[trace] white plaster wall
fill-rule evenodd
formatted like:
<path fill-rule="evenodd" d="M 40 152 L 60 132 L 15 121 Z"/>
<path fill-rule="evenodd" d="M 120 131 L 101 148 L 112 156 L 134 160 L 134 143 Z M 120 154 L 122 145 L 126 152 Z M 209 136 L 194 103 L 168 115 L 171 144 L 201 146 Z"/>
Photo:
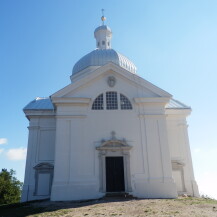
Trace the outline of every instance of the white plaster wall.
<path fill-rule="evenodd" d="M 55 127 L 56 122 L 55 118 L 51 116 L 47 117 L 48 116 L 31 116 L 29 124 L 29 133 L 26 165 L 24 183 L 21 201 L 25 201 L 43 199 L 48 197 L 46 196 L 38 196 L 34 194 L 35 190 L 35 171 L 33 167 L 40 163 L 45 162 L 52 163 L 53 165 L 54 159 L 55 131 L 56 125 Z"/>
<path fill-rule="evenodd" d="M 63 96 L 66 97 L 86 97 L 91 98 L 91 103 L 87 105 L 57 104 L 57 120 L 56 147 L 54 173 L 54 180 L 52 190 L 51 200 L 77 200 L 101 197 L 103 193 L 99 192 L 99 178 L 100 180 L 98 151 L 96 151 L 96 147 L 100 145 L 102 139 L 106 140 L 111 138 L 111 132 L 115 130 L 117 139 L 126 139 L 127 143 L 133 147 L 130 152 L 131 172 L 131 180 L 133 188 L 133 195 L 141 197 L 162 197 L 177 197 L 176 189 L 172 179 L 172 174 L 166 127 L 166 121 L 164 113 L 164 104 L 160 103 L 141 105 L 135 104 L 134 97 L 152 97 L 157 95 L 149 90 L 126 79 L 112 72 L 108 72 L 102 76 L 100 76 L 93 82 L 89 82 L 76 90 Z M 100 94 L 107 91 L 115 91 L 124 94 L 131 102 L 133 106 L 133 110 L 91 110 L 92 104 L 95 98 Z M 107 79 L 108 75 L 115 75 L 117 80 L 115 87 L 112 88 L 107 85 Z M 146 114 L 150 116 L 139 117 Z"/>
<path fill-rule="evenodd" d="M 183 179 L 179 178 L 177 177 L 179 176 L 174 175 L 175 182 L 177 183 L 177 186 L 183 186 L 183 191 L 180 191 L 180 193 L 186 193 L 193 196 L 199 196 L 198 188 L 194 177 L 192 162 L 189 142 L 188 137 L 187 127 L 186 116 L 188 114 L 182 113 L 181 115 L 180 111 L 175 112 L 175 110 L 171 112 L 168 111 L 167 123 L 168 133 L 169 142 L 171 157 L 172 161 L 177 161 L 183 164 L 182 168 L 183 172 Z"/>
<path fill-rule="evenodd" d="M 127 93 L 128 98 L 134 99 L 132 98 L 134 97 L 154 97 L 158 96 L 157 94 L 153 92 L 141 85 L 135 83 L 138 79 L 136 75 L 135 78 L 135 82 L 131 81 L 125 77 L 121 76 L 123 75 L 118 74 L 111 70 L 110 70 L 105 73 L 99 76 L 93 80 L 87 81 L 84 85 L 80 86 L 76 89 L 66 94 L 65 97 L 88 97 L 94 99 L 101 93 L 103 92 L 110 91 L 117 91 L 123 93 Z M 109 87 L 107 83 L 107 77 L 112 75 L 116 77 L 116 83 L 115 87 Z"/>
<path fill-rule="evenodd" d="M 198 191 L 194 180 L 186 125 L 185 116 L 176 115 L 165 112 L 164 107 L 168 99 L 162 99 L 156 92 L 145 87 L 140 78 L 135 75 L 130 75 L 131 80 L 124 76 L 109 69 L 108 71 L 92 79 L 87 80 L 84 75 L 82 79 L 86 82 L 74 89 L 60 96 L 66 99 L 73 99 L 74 101 L 64 101 L 58 102 L 58 98 L 56 99 L 56 113 L 49 116 L 42 113 L 31 115 L 26 114 L 30 119 L 28 150 L 27 157 L 26 172 L 22 197 L 22 201 L 38 199 L 43 199 L 43 196 L 34 196 L 35 180 L 35 172 L 33 167 L 42 162 L 54 163 L 54 176 L 51 194 L 51 200 L 77 200 L 97 198 L 101 197 L 105 194 L 100 191 L 100 183 L 101 175 L 99 171 L 99 153 L 96 149 L 101 143 L 102 139 L 107 140 L 111 139 L 111 132 L 115 130 L 117 139 L 125 139 L 128 145 L 132 146 L 130 153 L 130 184 L 132 188 L 131 194 L 138 197 L 145 198 L 173 198 L 177 196 L 177 189 L 172 177 L 172 171 L 171 160 L 182 160 L 185 162 L 184 173 L 184 185 L 188 193 L 195 195 Z M 115 91 L 119 94 L 124 94 L 131 102 L 134 110 L 91 110 L 94 99 L 99 95 L 108 91 Z M 107 78 L 112 75 L 116 77 L 116 85 L 110 88 L 107 83 Z M 75 100 L 81 97 L 89 98 L 90 102 L 87 100 Z M 66 88 L 76 86 L 79 79 L 73 84 Z M 178 188 L 182 183 L 176 179 Z M 165 92 L 162 97 L 169 97 Z M 148 99 L 147 101 L 135 99 Z"/>

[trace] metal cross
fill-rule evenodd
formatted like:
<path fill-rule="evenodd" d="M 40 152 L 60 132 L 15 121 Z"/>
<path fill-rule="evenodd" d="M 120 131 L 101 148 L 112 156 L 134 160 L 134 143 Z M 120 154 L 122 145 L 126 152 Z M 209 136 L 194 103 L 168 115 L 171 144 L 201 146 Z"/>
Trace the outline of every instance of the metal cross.
<path fill-rule="evenodd" d="M 101 8 L 102 14 L 102 18 L 101 16 L 102 24 L 103 26 L 104 24 L 104 22 L 106 19 L 104 15 L 104 11 L 106 10 L 102 9 Z"/>

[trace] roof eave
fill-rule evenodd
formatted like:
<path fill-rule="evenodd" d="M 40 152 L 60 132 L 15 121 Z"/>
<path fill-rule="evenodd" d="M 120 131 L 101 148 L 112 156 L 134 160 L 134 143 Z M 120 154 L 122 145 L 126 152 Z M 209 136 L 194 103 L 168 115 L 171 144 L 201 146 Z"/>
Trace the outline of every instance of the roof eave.
<path fill-rule="evenodd" d="M 54 117 L 56 115 L 56 111 L 53 109 L 54 110 L 42 109 L 38 110 L 34 109 L 29 109 L 27 110 L 23 110 L 23 111 L 25 114 L 28 120 L 29 120 L 34 117 L 36 118 L 39 117 Z"/>

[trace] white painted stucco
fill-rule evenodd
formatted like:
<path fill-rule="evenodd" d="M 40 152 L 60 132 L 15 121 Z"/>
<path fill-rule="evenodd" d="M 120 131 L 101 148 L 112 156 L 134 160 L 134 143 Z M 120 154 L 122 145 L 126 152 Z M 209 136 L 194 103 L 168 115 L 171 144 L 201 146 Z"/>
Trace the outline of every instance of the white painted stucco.
<path fill-rule="evenodd" d="M 107 64 L 93 68 L 85 73 L 78 73 L 71 77 L 72 83 L 52 95 L 50 99 L 53 105 L 52 109 L 25 107 L 24 111 L 29 121 L 29 137 L 25 176 L 22 197 L 22 201 L 35 200 L 49 198 L 53 201 L 78 200 L 100 198 L 106 194 L 105 159 L 110 156 L 122 156 L 124 164 L 124 174 L 125 192 L 140 198 L 175 198 L 179 194 L 185 193 L 194 196 L 198 196 L 198 190 L 194 177 L 187 128 L 186 118 L 191 112 L 189 107 L 171 108 L 166 107 L 171 100 L 172 95 L 114 63 L 108 62 Z M 103 93 L 105 101 L 105 94 L 109 91 L 116 91 L 119 99 L 120 93 L 128 98 L 132 105 L 132 110 L 120 110 L 120 104 L 118 110 L 92 110 L 92 105 L 97 96 Z M 114 86 L 110 87 L 107 82 L 109 76 L 113 76 L 116 82 Z"/>

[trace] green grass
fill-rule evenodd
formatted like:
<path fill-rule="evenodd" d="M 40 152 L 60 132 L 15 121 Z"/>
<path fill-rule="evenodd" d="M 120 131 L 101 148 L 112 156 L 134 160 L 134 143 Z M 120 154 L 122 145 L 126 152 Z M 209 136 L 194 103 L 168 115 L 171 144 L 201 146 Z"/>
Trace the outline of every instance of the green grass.
<path fill-rule="evenodd" d="M 94 211 L 96 215 L 103 216 L 106 211 L 105 204 L 98 201 L 93 201 L 93 204 L 84 202 L 85 203 L 72 203 L 72 206 L 65 208 L 61 208 L 61 206 L 49 205 L 45 206 L 41 207 L 39 202 L 36 207 L 34 204 L 35 202 L 20 203 L 5 205 L 0 205 L 0 217 L 22 217 L 26 216 L 43 217 L 55 217 L 70 216 L 77 211 L 73 208 L 78 208 L 82 207 L 91 206 L 86 208 L 88 209 L 81 211 L 84 213 L 80 216 L 92 216 L 87 211 Z M 185 206 L 204 205 L 208 205 L 212 204 L 211 209 L 217 212 L 217 200 L 209 198 L 197 198 L 187 197 L 185 198 L 180 198 L 176 199 L 166 200 L 167 207 L 173 207 L 177 205 L 177 209 L 169 211 L 165 210 L 161 211 L 162 214 L 167 215 L 172 215 L 176 216 L 179 215 L 180 211 L 178 211 L 181 203 Z M 146 215 L 153 215 L 158 213 L 154 209 L 156 202 L 151 201 L 146 207 L 142 208 L 143 213 Z M 118 213 L 113 210 L 110 214 L 110 216 L 117 216 L 124 215 L 124 211 L 122 206 L 115 209 Z M 64 202 L 62 206 L 64 207 Z M 153 203 L 153 208 L 152 206 Z"/>
<path fill-rule="evenodd" d="M 216 204 L 217 206 L 217 200 L 210 198 L 199 198 L 188 197 L 184 198 L 174 199 L 174 201 L 181 201 L 186 204 L 192 204 L 190 205 L 195 204 Z"/>

